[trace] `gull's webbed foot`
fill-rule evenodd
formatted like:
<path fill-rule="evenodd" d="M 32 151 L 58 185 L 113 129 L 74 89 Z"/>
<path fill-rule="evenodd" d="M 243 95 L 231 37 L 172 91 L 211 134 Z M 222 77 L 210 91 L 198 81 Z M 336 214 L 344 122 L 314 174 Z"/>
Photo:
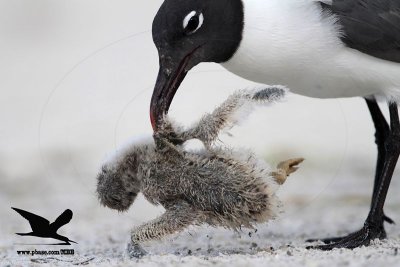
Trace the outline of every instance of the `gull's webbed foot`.
<path fill-rule="evenodd" d="M 366 222 L 362 229 L 358 231 L 342 237 L 338 237 L 319 239 L 311 239 L 306 241 L 308 242 L 321 241 L 325 243 L 325 245 L 309 246 L 308 249 L 331 250 L 335 248 L 344 248 L 353 249 L 362 246 L 369 246 L 370 242 L 376 239 L 386 239 L 386 233 L 383 224 L 377 226 Z"/>
<path fill-rule="evenodd" d="M 141 258 L 147 254 L 147 252 L 138 244 L 136 244 L 132 242 L 129 242 L 127 246 L 127 252 L 129 256 L 131 259 L 136 258 Z"/>

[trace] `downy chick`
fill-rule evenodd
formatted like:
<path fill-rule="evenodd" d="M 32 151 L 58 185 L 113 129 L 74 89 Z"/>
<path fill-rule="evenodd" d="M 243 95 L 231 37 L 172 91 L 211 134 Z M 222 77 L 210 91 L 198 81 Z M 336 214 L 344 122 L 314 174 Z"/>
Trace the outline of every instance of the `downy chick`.
<path fill-rule="evenodd" d="M 204 116 L 195 124 L 187 130 L 175 125 L 165 116 L 160 130 L 150 140 L 128 146 L 111 160 L 104 164 L 98 176 L 97 192 L 100 202 L 107 207 L 121 211 L 127 210 L 135 199 L 138 193 L 142 192 L 146 199 L 154 205 L 161 205 L 167 210 L 158 218 L 133 229 L 131 233 L 130 256 L 140 257 L 147 253 L 141 248 L 140 243 L 179 232 L 191 225 L 198 225 L 206 223 L 212 226 L 220 226 L 235 230 L 245 227 L 252 228 L 254 224 L 265 222 L 276 217 L 280 205 L 275 193 L 279 185 L 284 183 L 288 175 L 297 170 L 297 166 L 304 159 L 291 159 L 280 163 L 274 172 L 264 161 L 258 159 L 250 152 L 243 150 L 236 150 L 214 145 L 221 131 L 236 125 L 241 116 L 248 112 L 257 104 L 268 104 L 281 99 L 286 93 L 285 89 L 278 87 L 270 87 L 265 89 L 252 91 L 238 91 L 232 95 L 211 113 Z M 190 139 L 198 139 L 203 142 L 205 148 L 195 152 L 184 151 L 183 144 Z"/>

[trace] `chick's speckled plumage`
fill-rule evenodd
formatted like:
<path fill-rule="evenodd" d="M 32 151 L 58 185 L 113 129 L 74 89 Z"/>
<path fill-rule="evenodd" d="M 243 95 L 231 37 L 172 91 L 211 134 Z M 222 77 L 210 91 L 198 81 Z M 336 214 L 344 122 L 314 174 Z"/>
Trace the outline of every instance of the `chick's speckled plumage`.
<path fill-rule="evenodd" d="M 204 217 L 205 221 L 212 225 L 237 229 L 242 226 L 251 227 L 252 223 L 265 221 L 275 216 L 277 201 L 273 193 L 277 184 L 271 177 L 269 168 L 255 159 L 253 155 L 249 154 L 245 158 L 241 158 L 233 151 L 222 149 L 218 149 L 201 153 L 194 153 L 177 150 L 161 154 L 155 152 L 155 159 L 146 171 L 148 175 L 142 178 L 142 194 L 152 203 L 167 206 L 171 200 L 179 199 L 186 202 L 195 207 L 197 212 Z"/>
<path fill-rule="evenodd" d="M 212 113 L 206 115 L 196 124 L 187 130 L 174 125 L 166 116 L 158 132 L 154 134 L 154 140 L 140 143 L 136 142 L 117 154 L 114 158 L 106 163 L 98 177 L 97 191 L 101 203 L 108 207 L 122 211 L 128 209 L 138 193 L 142 192 L 146 199 L 156 205 L 160 204 L 167 210 L 162 216 L 133 230 L 132 237 L 133 255 L 142 251 L 138 243 L 148 240 L 162 237 L 182 230 L 189 225 L 207 223 L 213 226 L 220 226 L 236 230 L 243 226 L 251 228 L 256 223 L 266 222 L 277 215 L 279 202 L 275 195 L 278 185 L 283 183 L 288 175 L 296 170 L 302 159 L 288 160 L 279 165 L 277 171 L 273 171 L 262 161 L 258 159 L 249 151 L 213 146 L 220 131 L 238 123 L 240 116 L 249 111 L 257 103 L 266 104 L 278 100 L 284 96 L 286 91 L 278 86 L 265 89 L 254 91 L 239 91 L 231 96 Z M 206 148 L 196 152 L 184 151 L 183 143 L 191 139 L 200 139 Z"/>

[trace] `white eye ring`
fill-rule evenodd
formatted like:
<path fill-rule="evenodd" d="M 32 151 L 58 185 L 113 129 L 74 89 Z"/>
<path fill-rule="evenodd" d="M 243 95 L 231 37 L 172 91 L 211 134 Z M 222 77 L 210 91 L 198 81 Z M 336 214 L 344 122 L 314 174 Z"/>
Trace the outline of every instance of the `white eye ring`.
<path fill-rule="evenodd" d="M 199 23 L 196 29 L 188 33 L 190 34 L 195 33 L 202 25 L 204 21 L 204 17 L 202 13 L 199 13 L 195 11 L 191 11 L 188 15 L 187 14 L 183 21 L 183 28 L 186 29 L 189 23 L 190 19 L 194 17 L 194 16 L 198 16 L 199 18 Z"/>

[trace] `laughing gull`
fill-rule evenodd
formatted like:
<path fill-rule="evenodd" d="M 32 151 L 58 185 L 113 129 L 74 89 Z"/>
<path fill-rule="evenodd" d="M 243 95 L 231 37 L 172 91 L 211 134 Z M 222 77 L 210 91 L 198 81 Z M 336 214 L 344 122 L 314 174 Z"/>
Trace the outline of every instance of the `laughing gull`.
<path fill-rule="evenodd" d="M 150 116 L 153 127 L 156 132 L 160 121 L 169 108 L 177 89 L 189 70 L 201 62 L 218 62 L 229 71 L 249 80 L 266 84 L 279 84 L 289 87 L 293 93 L 316 98 L 336 98 L 360 96 L 365 98 L 376 130 L 376 142 L 378 149 L 378 159 L 370 211 L 362 229 L 344 237 L 322 239 L 326 244 L 316 248 L 327 250 L 335 248 L 353 248 L 370 244 L 370 240 L 386 238 L 384 222 L 394 223 L 391 219 L 384 214 L 383 208 L 390 183 L 400 152 L 400 127 L 397 104 L 400 100 L 400 0 L 334 0 L 328 1 L 300 0 L 165 0 L 153 21 L 153 40 L 158 50 L 160 67 L 150 106 Z M 377 95 L 385 97 L 389 106 L 390 122 L 386 121 L 375 99 Z"/>

